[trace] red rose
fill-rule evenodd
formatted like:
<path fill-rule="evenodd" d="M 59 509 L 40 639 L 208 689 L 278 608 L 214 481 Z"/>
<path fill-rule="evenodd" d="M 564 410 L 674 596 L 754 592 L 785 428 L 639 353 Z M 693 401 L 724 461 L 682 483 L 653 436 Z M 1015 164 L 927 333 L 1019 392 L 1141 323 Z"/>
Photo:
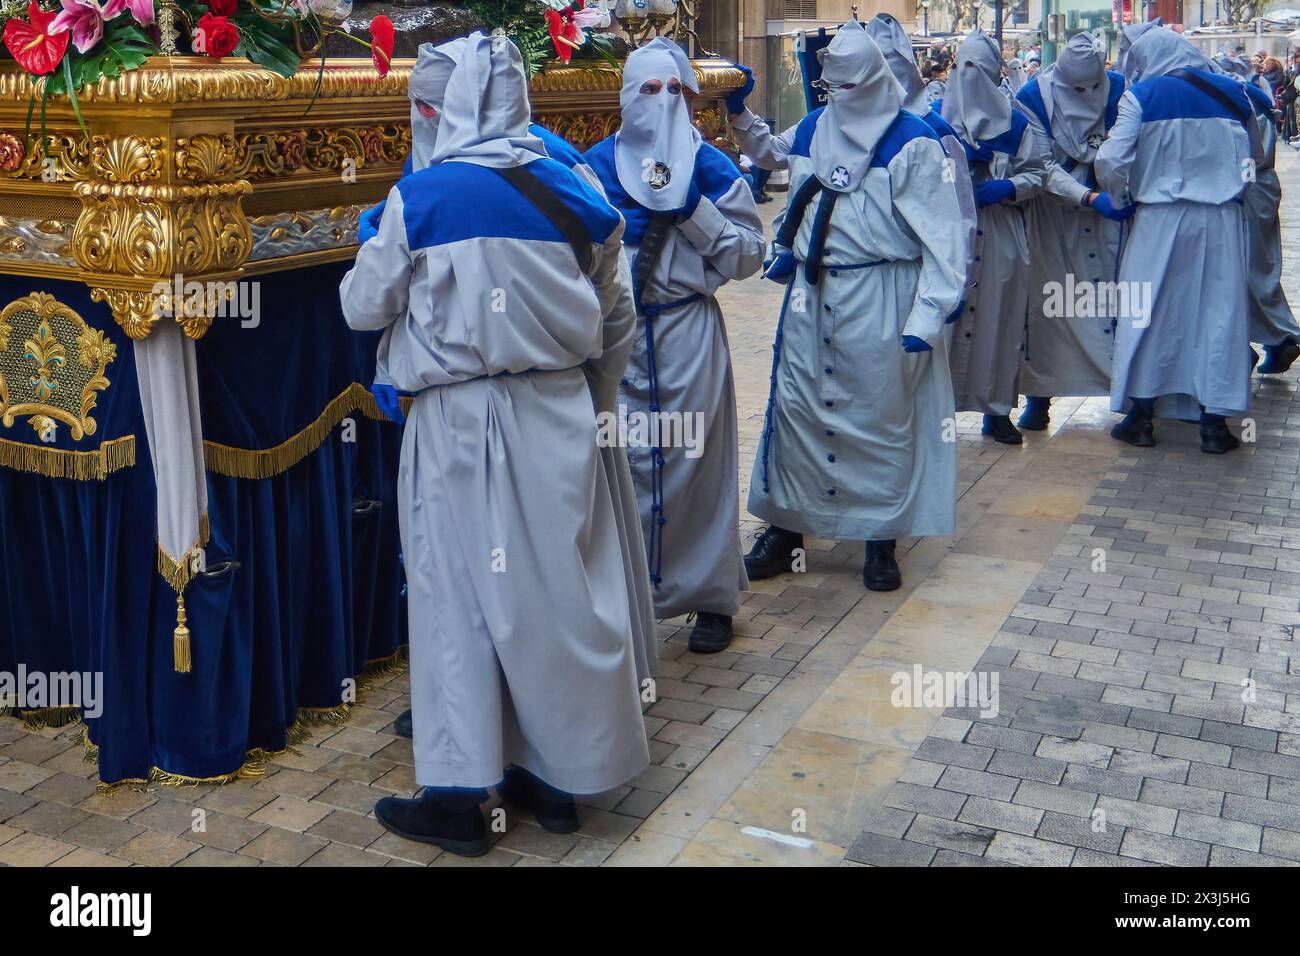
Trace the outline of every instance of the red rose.
<path fill-rule="evenodd" d="M 239 42 L 239 34 L 237 28 L 225 17 L 207 13 L 201 17 L 195 29 L 193 41 L 194 50 L 214 58 L 219 58 L 232 54 Z"/>
<path fill-rule="evenodd" d="M 238 0 L 208 0 L 207 4 L 212 14 L 219 17 L 228 17 L 232 16 L 237 12 Z"/>

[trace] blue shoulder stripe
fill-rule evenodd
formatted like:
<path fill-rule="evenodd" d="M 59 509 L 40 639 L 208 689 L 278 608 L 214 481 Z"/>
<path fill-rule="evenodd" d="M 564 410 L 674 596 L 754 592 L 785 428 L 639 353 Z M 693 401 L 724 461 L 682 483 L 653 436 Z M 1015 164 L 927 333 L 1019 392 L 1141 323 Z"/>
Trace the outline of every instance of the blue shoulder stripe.
<path fill-rule="evenodd" d="M 932 108 L 923 118 L 933 131 L 941 138 L 949 136 L 960 138 L 954 128 L 942 116 L 938 109 Z"/>
<path fill-rule="evenodd" d="M 1274 108 L 1274 103 L 1267 93 L 1252 83 L 1246 83 L 1243 87 L 1255 110 L 1259 115 L 1271 116 Z"/>
<path fill-rule="evenodd" d="M 810 147 L 817 123 L 825 109 L 824 105 L 807 114 L 799 124 L 789 154 L 804 157 L 810 156 Z"/>
<path fill-rule="evenodd" d="M 1051 123 L 1047 113 L 1038 76 L 1034 76 L 1024 85 L 1016 96 L 1017 101 L 1032 112 L 1050 139 L 1052 135 Z"/>
<path fill-rule="evenodd" d="M 901 110 L 877 143 L 872 155 L 871 167 L 886 167 L 909 142 L 918 139 L 929 139 L 938 142 L 940 137 L 925 120 L 905 110 Z"/>
<path fill-rule="evenodd" d="M 997 152 L 1004 153 L 1015 156 L 1018 152 L 1025 132 L 1029 125 L 1029 120 L 1023 113 L 1013 108 L 1011 112 L 1011 125 L 1007 130 L 990 140 L 981 140 L 979 145 L 988 147 Z"/>
<path fill-rule="evenodd" d="M 1234 113 L 1217 98 L 1199 89 L 1187 80 L 1171 75 L 1165 75 L 1145 80 L 1135 85 L 1132 91 L 1142 110 L 1143 123 L 1168 120 L 1221 118 L 1240 123 L 1250 113 L 1249 102 L 1242 84 L 1235 80 L 1202 71 L 1194 71 L 1199 76 L 1214 85 L 1230 99 L 1241 101 L 1240 111 Z"/>
<path fill-rule="evenodd" d="M 1126 89 L 1126 81 L 1122 73 L 1108 69 L 1107 74 L 1109 81 L 1108 97 L 1104 121 L 1105 129 L 1107 133 L 1117 120 L 1120 101 Z"/>
<path fill-rule="evenodd" d="M 451 161 L 432 166 L 399 180 L 397 187 L 403 200 L 408 246 L 414 250 L 476 238 L 502 238 L 563 242 L 565 238 L 550 221 L 494 170 L 470 163 Z M 604 243 L 620 222 L 617 212 L 568 168 L 553 160 L 542 159 L 529 163 L 529 170 L 582 220 L 593 242 Z"/>

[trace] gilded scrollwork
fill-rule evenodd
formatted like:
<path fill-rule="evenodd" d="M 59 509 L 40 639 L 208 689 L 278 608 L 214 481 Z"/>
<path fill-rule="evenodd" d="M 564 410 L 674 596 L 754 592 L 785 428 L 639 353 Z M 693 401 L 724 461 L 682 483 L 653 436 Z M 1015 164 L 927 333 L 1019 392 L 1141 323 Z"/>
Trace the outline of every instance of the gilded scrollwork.
<path fill-rule="evenodd" d="M 163 172 L 164 158 L 164 141 L 161 137 L 129 135 L 111 137 L 101 136 L 92 137 L 90 152 L 91 175 L 115 183 L 146 183 L 160 180 Z"/>
<path fill-rule="evenodd" d="M 116 359 L 116 345 L 101 331 L 90 327 L 80 315 L 48 293 L 34 292 L 10 303 L 0 311 L 0 424 L 11 428 L 19 415 L 31 415 L 31 426 L 44 435 L 54 421 L 68 425 L 74 441 L 96 433 L 98 425 L 91 415 L 100 393 L 111 385 L 105 370 Z"/>
<path fill-rule="evenodd" d="M 232 134 L 201 134 L 190 137 L 176 138 L 174 155 L 177 174 L 181 179 L 194 182 L 209 182 L 221 180 L 229 177 L 236 163 L 235 138 Z"/>

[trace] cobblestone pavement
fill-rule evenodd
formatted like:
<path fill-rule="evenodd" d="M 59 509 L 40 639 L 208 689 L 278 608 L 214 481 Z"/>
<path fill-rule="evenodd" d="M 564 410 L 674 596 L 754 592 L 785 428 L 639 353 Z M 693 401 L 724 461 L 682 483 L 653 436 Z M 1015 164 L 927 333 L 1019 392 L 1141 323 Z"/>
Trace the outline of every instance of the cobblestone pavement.
<path fill-rule="evenodd" d="M 583 802 L 580 833 L 559 837 L 512 813 L 487 856 L 469 861 L 385 834 L 370 812 L 377 798 L 414 789 L 411 746 L 391 733 L 392 718 L 410 705 L 406 675 L 379 678 L 343 728 L 325 728 L 270 763 L 262 777 L 222 786 L 96 792 L 96 774 L 70 728 L 26 732 L 16 720 L 0 720 L 0 865 L 507 865 L 752 864 L 1056 865 L 1243 864 L 1295 865 L 1300 859 L 1300 672 L 1288 656 L 1300 610 L 1300 407 L 1294 374 L 1259 384 L 1254 411 L 1258 441 L 1223 459 L 1199 454 L 1194 426 L 1161 424 L 1157 448 L 1141 452 L 1111 441 L 1105 400 L 1057 401 L 1051 428 L 1013 449 L 979 437 L 977 415 L 959 415 L 959 523 L 954 537 L 899 542 L 904 588 L 886 596 L 862 590 L 862 542 L 810 541 L 809 571 L 754 584 L 740 609 L 732 649 L 709 657 L 686 652 L 684 621 L 661 623 L 663 667 L 646 719 L 654 766 L 620 789 Z M 724 289 L 741 421 L 743 503 L 767 394 L 777 288 L 753 278 Z M 937 671 L 986 671 L 999 677 L 999 715 L 890 705 L 891 675 L 918 665 Z M 1281 175 L 1300 197 L 1300 157 L 1285 149 Z M 1288 236 L 1300 229 L 1300 202 L 1289 202 L 1283 220 Z M 1296 259 L 1287 256 L 1287 288 L 1299 302 Z M 745 515 L 741 526 L 746 545 L 760 524 Z M 781 203 L 762 207 L 769 222 Z"/>

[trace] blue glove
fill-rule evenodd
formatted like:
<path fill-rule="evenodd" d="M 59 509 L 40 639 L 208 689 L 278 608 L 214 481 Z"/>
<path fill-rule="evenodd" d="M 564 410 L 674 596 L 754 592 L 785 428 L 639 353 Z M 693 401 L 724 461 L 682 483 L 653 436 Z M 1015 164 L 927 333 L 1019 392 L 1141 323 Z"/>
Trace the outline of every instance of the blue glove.
<path fill-rule="evenodd" d="M 683 219 L 689 219 L 695 212 L 701 200 L 701 192 L 693 180 L 689 188 L 685 204 L 674 212 Z"/>
<path fill-rule="evenodd" d="M 1013 199 L 1015 195 L 1015 187 L 1011 180 L 1005 179 L 992 179 L 977 183 L 975 187 L 975 194 L 977 205 L 981 208 L 997 204 L 1007 199 Z"/>
<path fill-rule="evenodd" d="M 902 335 L 902 346 L 904 351 L 908 353 L 919 353 L 932 351 L 932 347 L 922 339 L 918 337 L 910 335 Z"/>
<path fill-rule="evenodd" d="M 745 99 L 755 86 L 755 82 L 752 70 L 746 66 L 738 63 L 732 65 L 744 74 L 745 82 L 741 87 L 728 93 L 725 98 L 725 102 L 729 115 L 741 114 L 745 108 Z"/>
<path fill-rule="evenodd" d="M 399 425 L 404 425 L 406 419 L 402 411 L 399 398 L 399 394 L 396 388 L 387 384 L 376 383 L 371 386 L 370 390 L 379 408 L 387 418 Z"/>
<path fill-rule="evenodd" d="M 994 152 L 991 147 L 983 145 L 973 147 L 964 142 L 962 144 L 968 158 L 969 162 L 974 163 L 981 162 L 985 163 L 990 162 L 993 158 Z"/>
<path fill-rule="evenodd" d="M 1096 194 L 1090 207 L 1104 217 L 1113 221 L 1122 222 L 1132 217 L 1138 205 L 1134 204 L 1124 207 L 1116 207 L 1112 198 L 1108 193 L 1101 192 Z"/>
<path fill-rule="evenodd" d="M 387 200 L 383 200 L 375 206 L 365 210 L 358 216 L 358 243 L 362 244 L 376 236 Z"/>
<path fill-rule="evenodd" d="M 944 324 L 951 324 L 955 322 L 960 318 L 966 307 L 966 301 L 963 299 L 946 319 Z"/>
<path fill-rule="evenodd" d="M 795 272 L 797 260 L 792 252 L 783 252 L 764 262 L 763 278 L 768 279 L 783 285 L 788 284 Z"/>

